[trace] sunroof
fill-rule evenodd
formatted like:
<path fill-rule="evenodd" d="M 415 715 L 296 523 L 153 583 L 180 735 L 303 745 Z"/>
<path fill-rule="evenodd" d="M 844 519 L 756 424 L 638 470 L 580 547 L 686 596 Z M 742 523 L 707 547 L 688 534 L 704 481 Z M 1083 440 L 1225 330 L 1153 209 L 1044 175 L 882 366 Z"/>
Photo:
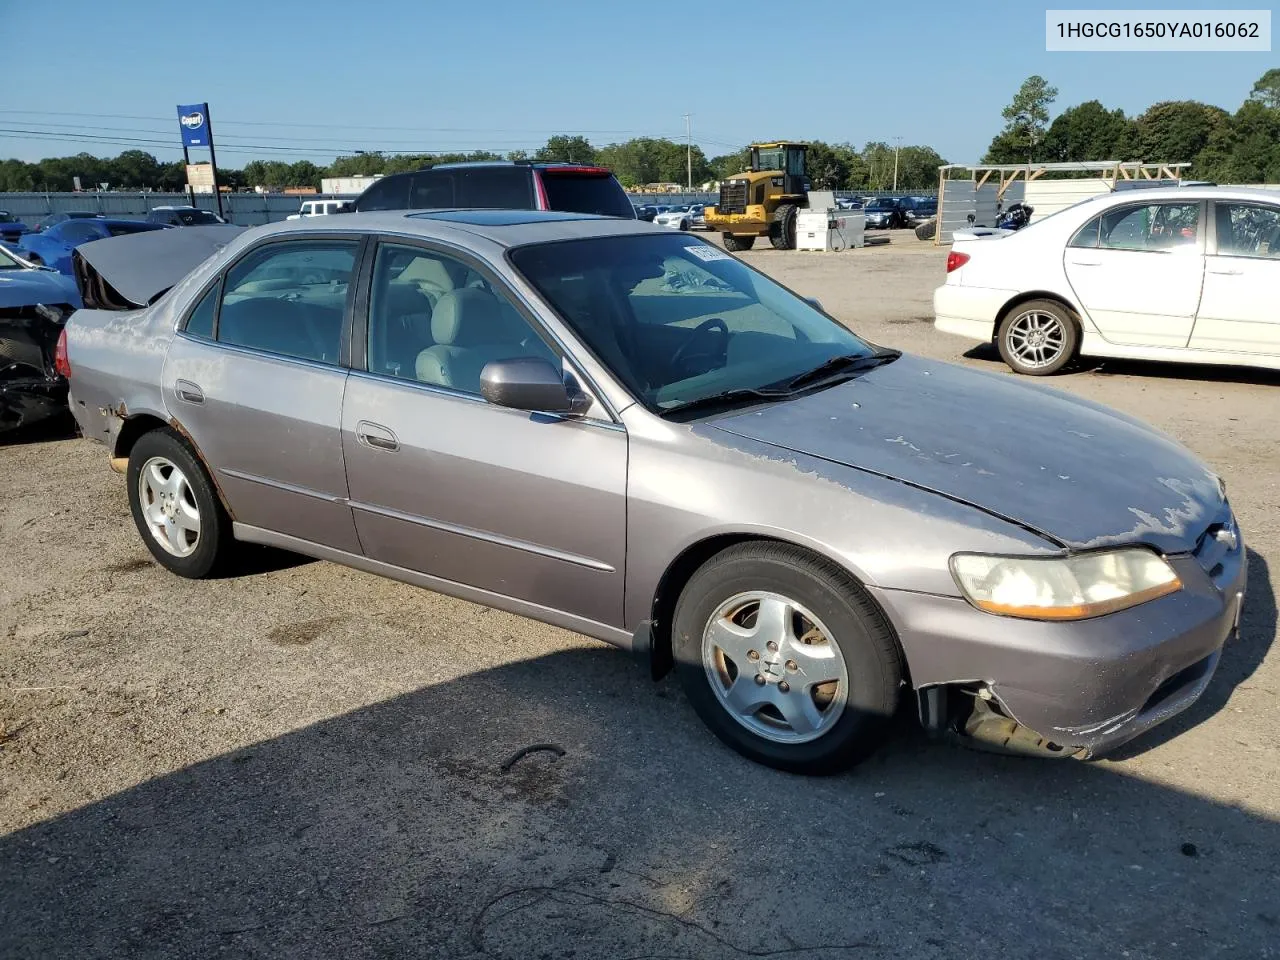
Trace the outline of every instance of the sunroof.
<path fill-rule="evenodd" d="M 432 219 L 483 226 L 497 226 L 520 225 L 533 223 L 590 219 L 602 219 L 596 215 L 553 211 L 492 209 L 468 209 L 466 210 L 451 210 L 409 214 L 408 216 L 425 219 Z"/>

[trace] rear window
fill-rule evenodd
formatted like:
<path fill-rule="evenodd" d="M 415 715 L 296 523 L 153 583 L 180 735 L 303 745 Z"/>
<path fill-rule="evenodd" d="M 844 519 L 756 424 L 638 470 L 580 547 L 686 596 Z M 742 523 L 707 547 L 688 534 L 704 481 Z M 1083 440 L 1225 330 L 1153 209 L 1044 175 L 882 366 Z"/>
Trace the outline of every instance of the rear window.
<path fill-rule="evenodd" d="M 550 209 L 558 211 L 594 214 L 632 219 L 636 218 L 635 210 L 619 183 L 611 174 L 588 174 L 576 172 L 544 170 L 540 172 Z"/>
<path fill-rule="evenodd" d="M 442 168 L 413 174 L 408 207 L 414 209 L 480 208 L 507 209 L 531 209 L 534 205 L 531 180 L 528 167 L 512 167 Z"/>

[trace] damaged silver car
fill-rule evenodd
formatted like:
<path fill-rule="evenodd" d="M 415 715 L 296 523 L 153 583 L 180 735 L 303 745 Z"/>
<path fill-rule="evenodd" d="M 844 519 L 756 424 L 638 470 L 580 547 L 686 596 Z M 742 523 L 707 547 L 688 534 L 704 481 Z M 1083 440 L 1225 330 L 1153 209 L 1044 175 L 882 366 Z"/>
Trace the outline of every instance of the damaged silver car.
<path fill-rule="evenodd" d="M 140 538 L 159 563 L 182 577 L 208 577 L 244 542 L 271 544 L 565 627 L 632 651 L 657 677 L 674 667 L 693 707 L 720 739 L 752 759 L 794 772 L 827 773 L 857 762 L 880 744 L 889 719 L 907 698 L 929 730 L 1043 756 L 1096 756 L 1184 709 L 1203 693 L 1240 618 L 1246 553 L 1220 479 L 1184 448 L 1148 426 L 1096 404 L 1010 379 L 910 356 L 865 342 L 809 302 L 708 242 L 636 221 L 542 212 L 489 210 L 360 214 L 248 229 L 199 264 L 170 256 L 142 280 L 128 261 L 98 270 L 99 281 L 142 309 L 82 309 L 65 329 L 73 410 L 86 435 L 101 441 L 122 473 Z"/>

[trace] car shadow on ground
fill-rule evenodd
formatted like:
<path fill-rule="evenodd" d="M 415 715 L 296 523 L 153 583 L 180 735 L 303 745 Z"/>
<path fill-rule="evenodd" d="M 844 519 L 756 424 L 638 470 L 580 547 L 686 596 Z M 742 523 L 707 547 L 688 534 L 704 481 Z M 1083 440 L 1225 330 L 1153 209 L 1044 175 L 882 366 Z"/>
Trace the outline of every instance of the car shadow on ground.
<path fill-rule="evenodd" d="M 1115 764 L 1002 758 L 929 742 L 913 728 L 899 727 L 887 747 L 851 773 L 826 779 L 792 777 L 741 760 L 706 734 L 670 679 L 653 686 L 618 652 L 583 647 L 473 673 L 311 725 L 150 780 L 54 819 L 0 838 L 0 955 L 9 958 L 102 957 L 235 957 L 676 958 L 695 960 L 882 958 L 1256 957 L 1274 955 L 1280 923 L 1274 876 L 1280 825 L 1265 817 L 1134 777 Z"/>
<path fill-rule="evenodd" d="M 1132 757 L 1158 746 L 1209 719 L 1226 706 L 1236 688 L 1247 681 L 1263 663 L 1275 639 L 1277 630 L 1277 602 L 1271 583 L 1268 564 L 1260 553 L 1247 548 L 1248 568 L 1245 599 L 1238 636 L 1224 648 L 1220 662 L 1210 685 L 1200 699 L 1184 712 L 1115 751 L 1109 758 L 1118 760 Z"/>
<path fill-rule="evenodd" d="M 1101 376 L 1116 375 L 1174 380 L 1271 385 L 1280 385 L 1280 370 L 1235 366 L 1183 363 L 1092 357 L 1078 358 L 1066 367 L 1063 375 L 1090 374 Z M 984 342 L 962 353 L 965 358 L 1004 364 L 996 345 Z M 1045 381 L 1052 381 L 1054 377 L 1047 377 Z"/>

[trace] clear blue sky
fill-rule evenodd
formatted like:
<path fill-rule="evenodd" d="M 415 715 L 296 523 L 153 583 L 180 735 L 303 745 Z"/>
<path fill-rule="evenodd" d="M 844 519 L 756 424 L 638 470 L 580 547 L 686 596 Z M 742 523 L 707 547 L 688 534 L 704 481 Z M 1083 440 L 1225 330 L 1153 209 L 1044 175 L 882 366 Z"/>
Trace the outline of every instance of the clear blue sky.
<path fill-rule="evenodd" d="M 353 149 L 405 151 L 536 148 L 552 133 L 582 133 L 598 145 L 639 135 L 684 137 L 683 113 L 692 113 L 694 138 L 711 157 L 754 139 L 886 140 L 932 145 L 950 161 L 977 160 L 1001 124 L 1000 111 L 1026 76 L 1039 72 L 1061 91 L 1055 110 L 1092 98 L 1135 114 L 1160 99 L 1199 99 L 1235 111 L 1262 72 L 1280 62 L 1276 54 L 1048 53 L 1044 50 L 1044 4 L 1002 1 L 873 3 L 839 0 L 584 2 L 577 0 L 387 0 L 362 4 L 327 0 L 217 0 L 211 3 L 0 0 L 0 34 L 6 56 L 23 65 L 0 90 L 0 156 L 30 160 L 81 151 L 110 156 L 136 145 L 168 160 L 178 156 L 175 104 L 209 101 L 221 165 L 236 167 L 253 158 L 324 161 Z M 56 140 L 11 130 L 163 141 L 159 144 Z"/>

